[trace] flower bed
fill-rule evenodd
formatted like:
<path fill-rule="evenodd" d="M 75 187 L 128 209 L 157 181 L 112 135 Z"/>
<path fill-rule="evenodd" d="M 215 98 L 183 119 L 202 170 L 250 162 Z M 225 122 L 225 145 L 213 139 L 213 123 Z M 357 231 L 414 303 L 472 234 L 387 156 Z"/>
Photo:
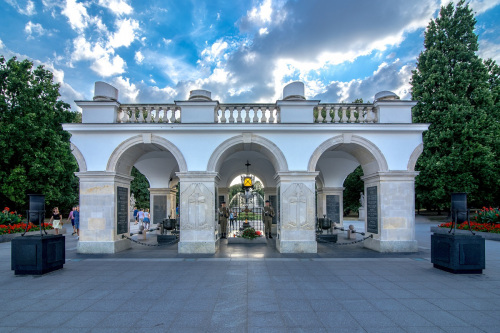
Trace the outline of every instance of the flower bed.
<path fill-rule="evenodd" d="M 500 234 L 500 223 L 480 223 L 472 221 L 471 220 L 470 225 L 470 226 L 473 231 L 492 233 L 496 233 Z M 467 222 L 464 222 L 460 224 L 457 224 L 456 228 L 460 230 L 469 230 L 469 226 Z M 451 228 L 452 222 L 446 222 L 448 223 L 443 223 L 438 226 L 441 228 Z"/>
<path fill-rule="evenodd" d="M 262 236 L 262 232 L 261 231 L 257 231 L 253 228 L 248 228 L 244 230 L 243 231 L 238 237 L 240 237 L 248 239 L 254 239 Z"/>
<path fill-rule="evenodd" d="M 5 207 L 0 214 L 0 225 L 16 224 L 21 222 L 22 216 L 13 211 L 11 211 L 9 207 Z"/>
<path fill-rule="evenodd" d="M 477 214 L 474 218 L 474 222 L 480 223 L 499 224 L 500 224 L 500 212 L 499 208 L 485 207 L 483 207 Z"/>
<path fill-rule="evenodd" d="M 26 223 L 16 223 L 18 224 L 4 225 L 0 225 L 0 235 L 9 234 L 19 233 L 23 233 L 25 231 L 26 227 Z M 39 231 L 40 227 L 37 225 L 35 225 L 30 222 L 28 226 L 28 231 Z M 47 223 L 43 223 L 44 228 L 48 230 L 49 229 L 53 229 L 52 225 L 51 225 Z"/>

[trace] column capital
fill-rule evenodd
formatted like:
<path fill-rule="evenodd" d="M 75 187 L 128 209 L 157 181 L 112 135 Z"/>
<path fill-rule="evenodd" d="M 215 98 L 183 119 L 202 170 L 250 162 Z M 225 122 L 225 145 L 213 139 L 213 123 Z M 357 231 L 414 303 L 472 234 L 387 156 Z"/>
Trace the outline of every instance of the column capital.
<path fill-rule="evenodd" d="M 210 181 L 216 181 L 216 182 L 220 180 L 219 174 L 217 172 L 195 171 L 192 171 L 188 172 L 176 172 L 177 177 L 178 177 L 180 182 L 185 181 L 195 182 L 199 181 L 203 182 Z"/>
<path fill-rule="evenodd" d="M 369 181 L 414 181 L 415 177 L 420 173 L 417 171 L 401 171 L 397 170 L 399 171 L 377 172 L 366 176 L 362 176 L 361 179 L 366 182 Z"/>
<path fill-rule="evenodd" d="M 278 172 L 275 176 L 277 183 L 285 181 L 286 182 L 307 181 L 315 181 L 315 178 L 319 175 L 319 171 L 312 172 L 304 171 L 286 171 L 284 172 Z"/>
<path fill-rule="evenodd" d="M 129 183 L 135 178 L 130 176 L 114 172 L 98 171 L 88 171 L 86 172 L 77 172 L 73 173 L 82 181 L 85 182 L 113 182 L 118 181 L 122 182 Z"/>

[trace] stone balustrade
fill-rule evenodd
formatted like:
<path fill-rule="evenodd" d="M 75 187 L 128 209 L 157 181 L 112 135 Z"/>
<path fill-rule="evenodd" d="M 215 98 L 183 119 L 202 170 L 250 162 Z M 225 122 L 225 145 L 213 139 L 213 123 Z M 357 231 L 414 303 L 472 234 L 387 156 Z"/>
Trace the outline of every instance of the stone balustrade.
<path fill-rule="evenodd" d="M 280 123 L 280 108 L 275 104 L 267 103 L 269 104 L 218 104 L 214 109 L 214 119 L 215 123 Z"/>
<path fill-rule="evenodd" d="M 181 115 L 181 108 L 174 104 L 121 104 L 117 114 L 117 123 L 180 123 Z"/>
<path fill-rule="evenodd" d="M 320 104 L 313 110 L 313 119 L 315 123 L 378 123 L 378 119 L 376 110 L 373 104 L 356 104 L 334 103 L 329 103 L 327 104 Z"/>

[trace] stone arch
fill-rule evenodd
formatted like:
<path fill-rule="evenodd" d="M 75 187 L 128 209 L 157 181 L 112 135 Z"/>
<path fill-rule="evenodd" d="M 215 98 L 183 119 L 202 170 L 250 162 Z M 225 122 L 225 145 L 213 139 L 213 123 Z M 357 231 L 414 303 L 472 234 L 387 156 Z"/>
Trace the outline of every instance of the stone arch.
<path fill-rule="evenodd" d="M 272 141 L 260 136 L 248 133 L 244 133 L 241 135 L 235 136 L 226 140 L 215 149 L 210 158 L 207 165 L 207 171 L 212 172 L 217 172 L 226 157 L 238 151 L 246 150 L 253 145 L 257 146 L 258 149 L 248 149 L 258 151 L 269 159 L 277 172 L 288 171 L 288 165 L 285 157 L 282 151 Z"/>
<path fill-rule="evenodd" d="M 423 143 L 420 143 L 414 150 L 411 155 L 407 166 L 407 170 L 410 171 L 415 171 L 415 167 L 418 159 L 421 154 L 422 154 L 424 147 Z"/>
<path fill-rule="evenodd" d="M 324 152 L 335 146 L 343 144 L 353 144 L 362 147 L 362 155 L 355 156 L 363 166 L 363 161 L 372 158 L 377 163 L 378 171 L 388 171 L 388 164 L 383 154 L 377 146 L 370 141 L 360 136 L 348 134 L 345 134 L 336 136 L 325 141 L 317 147 L 311 156 L 308 165 L 308 172 L 314 172 L 318 161 Z"/>
<path fill-rule="evenodd" d="M 70 148 L 72 152 L 72 153 L 76 160 L 79 167 L 79 172 L 85 172 L 87 171 L 87 167 L 85 159 L 83 155 L 76 145 L 75 145 L 72 143 L 70 143 Z"/>
<path fill-rule="evenodd" d="M 187 172 L 187 163 L 181 151 L 171 142 L 159 136 L 143 134 L 144 135 L 138 135 L 127 139 L 115 148 L 108 161 L 106 169 L 109 172 L 118 172 L 128 174 L 130 170 L 121 170 L 120 161 L 129 150 L 142 144 L 151 144 L 159 146 L 173 155 L 177 162 L 180 172 Z M 130 168 L 131 169 L 133 163 L 131 163 Z M 130 156 L 134 154 L 133 153 L 128 155 Z"/>

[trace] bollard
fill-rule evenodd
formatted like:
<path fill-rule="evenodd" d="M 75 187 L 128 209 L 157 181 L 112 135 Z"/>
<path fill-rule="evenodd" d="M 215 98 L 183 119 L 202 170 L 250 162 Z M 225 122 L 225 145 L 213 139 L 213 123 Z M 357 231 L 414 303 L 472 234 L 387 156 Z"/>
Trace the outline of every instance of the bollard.
<path fill-rule="evenodd" d="M 147 233 L 144 227 L 145 226 L 140 226 L 139 229 L 139 234 L 142 234 L 143 238 L 143 240 L 146 240 L 147 238 Z"/>
<path fill-rule="evenodd" d="M 349 225 L 348 235 L 348 239 L 351 239 L 356 240 L 356 232 L 353 225 Z"/>

